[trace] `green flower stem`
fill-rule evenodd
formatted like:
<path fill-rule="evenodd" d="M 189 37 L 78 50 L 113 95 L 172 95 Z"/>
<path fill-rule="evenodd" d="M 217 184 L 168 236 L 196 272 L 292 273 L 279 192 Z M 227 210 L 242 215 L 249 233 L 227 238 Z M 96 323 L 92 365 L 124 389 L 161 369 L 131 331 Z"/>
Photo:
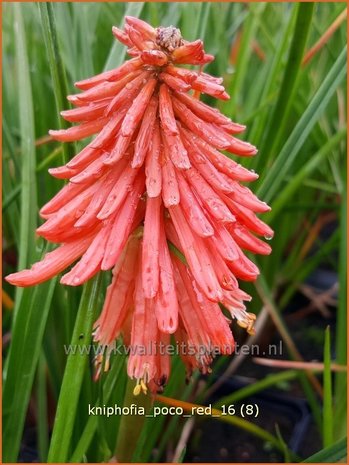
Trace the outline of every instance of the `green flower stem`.
<path fill-rule="evenodd" d="M 119 463 L 127 463 L 131 462 L 135 450 L 146 418 L 145 415 L 129 415 L 127 416 L 123 416 L 121 420 L 117 441 L 115 454 Z M 133 395 L 133 391 L 136 384 L 134 380 L 128 379 L 124 401 L 124 407 L 129 406 L 136 403 L 138 407 L 144 407 L 147 414 L 150 411 L 152 404 L 151 394 L 144 395 L 142 392 L 137 396 Z"/>
<path fill-rule="evenodd" d="M 85 285 L 79 307 L 71 342 L 71 346 L 76 349 L 75 353 L 69 354 L 67 361 L 57 407 L 56 415 L 48 458 L 48 463 L 63 463 L 67 461 L 70 451 L 70 445 L 78 404 L 84 373 L 88 359 L 88 354 L 79 351 L 79 348 L 91 343 L 91 332 L 95 314 L 101 281 L 101 273 Z"/>

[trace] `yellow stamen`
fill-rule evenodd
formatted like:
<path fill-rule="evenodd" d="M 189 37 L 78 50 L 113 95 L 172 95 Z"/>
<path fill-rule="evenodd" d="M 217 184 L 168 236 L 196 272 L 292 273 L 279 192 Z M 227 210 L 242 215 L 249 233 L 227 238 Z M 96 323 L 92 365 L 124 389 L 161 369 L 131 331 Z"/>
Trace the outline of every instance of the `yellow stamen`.
<path fill-rule="evenodd" d="M 143 378 L 140 382 L 140 384 L 142 391 L 146 396 L 147 393 L 147 387 L 144 381 L 143 382 Z"/>
<path fill-rule="evenodd" d="M 108 356 L 105 361 L 104 368 L 104 372 L 105 372 L 109 371 L 110 367 L 110 359 Z"/>
<path fill-rule="evenodd" d="M 133 395 L 136 396 L 137 396 L 141 393 L 141 389 L 142 389 L 140 384 L 137 384 L 134 389 L 133 391 Z"/>

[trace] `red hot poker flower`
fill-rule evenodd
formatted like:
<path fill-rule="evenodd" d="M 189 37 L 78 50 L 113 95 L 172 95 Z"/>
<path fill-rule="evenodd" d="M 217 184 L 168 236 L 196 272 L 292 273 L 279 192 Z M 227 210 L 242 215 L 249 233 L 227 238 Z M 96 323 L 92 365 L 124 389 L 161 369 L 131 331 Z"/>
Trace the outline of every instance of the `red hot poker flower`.
<path fill-rule="evenodd" d="M 170 368 L 169 356 L 156 350 L 157 346 L 169 344 L 170 333 L 182 346 L 181 355 L 190 372 L 195 367 L 206 373 L 215 353 L 233 353 L 235 343 L 227 321 L 218 304 L 223 304 L 239 325 L 253 333 L 254 315 L 247 312 L 243 302 L 251 298 L 239 289 L 237 279 L 252 281 L 258 276 L 258 268 L 245 256 L 243 249 L 260 254 L 270 254 L 270 246 L 256 236 L 272 237 L 273 231 L 256 216 L 270 208 L 241 183 L 259 177 L 219 151 L 224 150 L 234 155 L 251 156 L 258 152 L 254 146 L 235 137 L 246 128 L 197 99 L 201 92 L 225 101 L 229 98 L 220 79 L 204 73 L 202 67 L 214 59 L 204 51 L 202 40 L 187 43 L 175 27 L 154 28 L 137 18 L 126 17 L 125 31 L 113 28 L 113 35 L 126 46 L 131 59 L 120 67 L 75 83 L 82 92 L 67 98 L 76 108 L 60 113 L 67 120 L 78 124 L 66 130 L 50 131 L 51 136 L 58 141 L 69 142 L 96 135 L 90 143 L 64 166 L 49 170 L 52 176 L 70 181 L 39 211 L 46 222 L 37 229 L 38 235 L 61 245 L 29 269 L 10 275 L 5 279 L 16 286 L 30 286 L 49 279 L 76 263 L 61 279 L 61 283 L 74 286 L 82 284 L 100 271 L 113 269 L 113 276 L 101 314 L 95 325 L 94 339 L 110 350 L 120 334 L 132 348 L 128 364 L 128 375 L 139 380 L 135 392 L 159 389 L 168 379 Z M 168 248 L 169 242 L 185 256 L 186 265 Z M 181 64 L 201 66 L 198 72 L 182 68 Z M 102 367 L 97 359 L 98 371 Z"/>

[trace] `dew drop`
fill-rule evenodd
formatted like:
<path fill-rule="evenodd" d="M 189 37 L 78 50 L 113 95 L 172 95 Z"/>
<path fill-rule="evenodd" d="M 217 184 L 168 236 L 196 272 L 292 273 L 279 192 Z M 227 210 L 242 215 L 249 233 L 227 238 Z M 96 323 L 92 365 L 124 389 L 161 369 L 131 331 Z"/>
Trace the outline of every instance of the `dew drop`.
<path fill-rule="evenodd" d="M 273 237 L 274 236 L 270 236 L 266 235 L 265 237 L 264 235 L 265 240 L 270 241 Z"/>

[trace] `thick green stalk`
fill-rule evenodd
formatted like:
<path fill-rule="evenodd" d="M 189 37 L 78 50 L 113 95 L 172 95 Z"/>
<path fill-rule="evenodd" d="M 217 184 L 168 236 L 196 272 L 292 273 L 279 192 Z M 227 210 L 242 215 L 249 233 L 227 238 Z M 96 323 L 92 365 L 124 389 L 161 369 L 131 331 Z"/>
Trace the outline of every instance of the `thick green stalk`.
<path fill-rule="evenodd" d="M 146 418 L 145 415 L 123 415 L 120 424 L 115 453 L 117 459 L 119 463 L 126 463 L 131 462 Z M 146 396 L 142 392 L 137 396 L 133 395 L 133 391 L 136 384 L 134 380 L 128 379 L 123 407 L 125 407 L 135 403 L 139 407 L 144 407 L 147 414 L 150 410 L 152 402 L 149 392 Z"/>
<path fill-rule="evenodd" d="M 82 349 L 88 349 L 91 342 L 91 335 L 92 325 L 94 320 L 98 297 L 101 280 L 101 273 L 85 285 L 81 299 L 71 342 L 71 347 L 76 351 L 69 354 L 67 361 L 57 407 L 56 415 L 48 458 L 48 462 L 52 463 L 57 462 L 63 463 L 67 461 L 69 455 L 72 435 L 84 373 L 88 359 L 88 353 Z"/>

